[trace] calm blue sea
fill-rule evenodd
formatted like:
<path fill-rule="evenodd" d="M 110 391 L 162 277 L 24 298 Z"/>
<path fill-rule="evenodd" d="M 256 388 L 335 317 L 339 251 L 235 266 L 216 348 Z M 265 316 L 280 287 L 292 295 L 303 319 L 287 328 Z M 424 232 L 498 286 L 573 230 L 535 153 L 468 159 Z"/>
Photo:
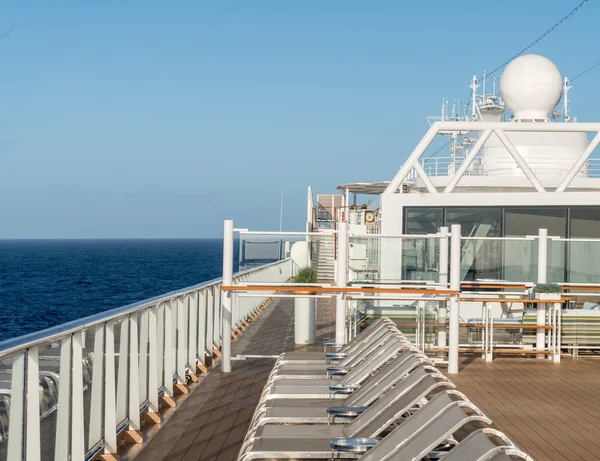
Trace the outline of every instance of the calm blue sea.
<path fill-rule="evenodd" d="M 162 240 L 0 240 L 0 341 L 49 327 L 218 277 L 222 276 L 222 239 L 190 239 Z M 236 262 L 233 270 L 237 270 L 237 256 Z"/>

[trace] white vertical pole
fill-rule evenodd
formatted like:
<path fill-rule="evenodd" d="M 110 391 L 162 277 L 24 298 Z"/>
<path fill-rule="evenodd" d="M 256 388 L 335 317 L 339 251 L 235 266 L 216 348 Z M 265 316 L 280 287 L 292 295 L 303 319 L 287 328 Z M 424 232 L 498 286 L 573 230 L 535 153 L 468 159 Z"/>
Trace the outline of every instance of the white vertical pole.
<path fill-rule="evenodd" d="M 71 336 L 66 336 L 61 341 L 60 369 L 59 376 L 60 374 L 58 401 L 58 406 L 56 427 L 55 450 L 55 461 L 61 461 L 69 458 L 70 445 L 69 444 L 69 437 L 65 434 L 69 434 L 70 422 L 71 382 L 71 357 L 72 353 Z"/>
<path fill-rule="evenodd" d="M 157 329 L 158 306 L 154 305 L 149 309 L 148 322 L 149 337 L 148 342 L 148 399 L 150 403 L 150 409 L 155 412 L 158 411 L 159 406 L 158 395 L 158 391 L 160 379 L 158 367 L 158 362 L 162 362 L 162 352 L 158 345 L 158 338 L 160 338 L 162 333 Z"/>
<path fill-rule="evenodd" d="M 347 256 L 348 240 L 348 227 L 347 223 L 339 223 L 337 239 L 337 260 L 336 283 L 338 287 L 346 287 L 348 279 L 347 268 L 348 260 Z M 336 306 L 335 337 L 335 342 L 338 344 L 345 344 L 345 323 L 346 317 L 345 298 L 342 294 L 337 295 Z"/>
<path fill-rule="evenodd" d="M 83 340 L 85 336 L 84 331 L 73 333 L 72 342 L 72 367 L 71 418 L 71 461 L 84 461 L 85 457 L 84 416 L 83 375 Z M 102 362 L 102 357 L 96 357 L 96 361 Z"/>
<path fill-rule="evenodd" d="M 150 308 L 142 313 L 140 317 L 140 323 L 139 358 L 138 370 L 139 384 L 138 396 L 140 400 L 136 403 L 140 404 L 148 398 L 148 355 L 149 327 L 149 322 Z M 155 336 L 155 331 L 152 335 Z"/>
<path fill-rule="evenodd" d="M 10 429 L 10 435 L 8 438 L 8 447 L 7 460 L 21 460 L 23 455 L 23 451 L 25 432 L 24 433 L 25 407 L 25 354 L 23 351 L 13 359 L 12 367 L 11 388 Z"/>
<path fill-rule="evenodd" d="M 38 346 L 28 349 L 27 356 L 26 413 L 26 461 L 40 461 L 41 457 L 40 422 L 39 362 L 38 357 Z"/>
<path fill-rule="evenodd" d="M 198 310 L 198 300 L 199 292 L 194 292 L 189 295 L 187 304 L 188 308 L 189 330 L 188 357 L 188 362 L 193 375 L 196 370 L 197 357 L 199 352 L 198 349 L 197 334 L 198 330 L 197 326 Z"/>
<path fill-rule="evenodd" d="M 114 332 L 115 321 L 110 321 L 106 323 L 105 334 L 105 356 L 104 409 L 104 430 L 103 432 L 105 445 L 104 448 L 105 453 L 117 453 L 117 439 L 116 428 L 117 424 L 116 417 L 116 407 L 115 370 Z M 123 359 L 127 364 L 127 357 Z"/>
<path fill-rule="evenodd" d="M 186 337 L 186 329 L 184 305 L 184 296 L 179 296 L 176 301 L 177 319 L 177 330 L 176 351 L 176 371 L 179 381 L 185 384 L 186 380 L 186 373 L 187 351 L 185 347 Z"/>
<path fill-rule="evenodd" d="M 460 306 L 459 295 L 452 295 L 450 302 L 449 331 L 449 335 L 448 374 L 457 374 L 459 370 L 458 361 L 459 337 L 459 308 Z M 461 226 L 457 224 L 451 225 L 451 237 L 450 246 L 451 253 L 450 290 L 460 290 L 460 269 L 461 249 L 460 245 L 461 241 Z"/>
<path fill-rule="evenodd" d="M 447 226 L 440 228 L 440 233 L 442 236 L 439 240 L 440 244 L 439 251 L 440 251 L 439 262 L 439 283 L 443 289 L 447 289 L 448 279 L 448 258 L 449 254 L 448 237 L 449 230 Z M 437 324 L 445 324 L 447 320 L 447 307 L 445 301 L 440 301 L 438 308 L 438 315 Z M 438 347 L 445 348 L 447 341 L 447 336 L 446 327 L 445 326 L 438 328 Z"/>
<path fill-rule="evenodd" d="M 227 292 L 222 294 L 221 298 L 222 304 L 222 361 L 221 366 L 222 372 L 227 373 L 231 372 L 231 341 L 232 301 L 232 292 Z M 223 267 L 223 285 L 228 286 L 232 286 L 233 274 L 233 246 L 234 242 L 233 225 L 233 220 L 225 220 L 224 225 Z"/>
<path fill-rule="evenodd" d="M 547 283 L 547 271 L 548 235 L 547 229 L 539 229 L 538 248 L 538 283 Z M 546 303 L 537 303 L 537 326 L 546 326 Z M 538 328 L 536 334 L 536 349 L 539 351 L 545 349 L 545 341 L 546 331 L 542 328 Z M 538 353 L 535 358 L 540 359 L 544 359 L 544 355 Z"/>
<path fill-rule="evenodd" d="M 129 397 L 128 412 L 130 424 L 130 428 L 136 430 L 140 429 L 139 407 L 140 403 L 139 387 L 139 370 L 138 366 L 140 357 L 138 346 L 138 319 L 137 314 L 132 314 L 130 317 L 130 336 L 129 365 Z M 141 380 L 147 380 L 144 375 Z M 142 319 L 147 319 L 147 317 L 142 317 Z"/>
<path fill-rule="evenodd" d="M 104 324 L 100 324 L 95 327 L 94 340 L 94 358 L 93 365 L 91 397 L 88 438 L 88 447 L 93 446 L 102 439 L 102 416 L 103 390 L 105 378 L 104 373 L 104 361 L 105 357 L 104 336 Z M 73 358 L 74 366 L 76 360 L 74 354 Z M 76 380 L 74 375 L 73 380 Z"/>
<path fill-rule="evenodd" d="M 172 318 L 173 300 L 170 300 L 164 303 L 164 322 L 163 326 L 164 330 L 164 346 L 163 369 L 163 375 L 162 377 L 166 395 L 172 397 L 173 395 L 173 385 L 174 363 L 173 357 Z"/>
<path fill-rule="evenodd" d="M 128 397 L 129 349 L 129 320 L 126 316 L 120 323 L 120 334 L 119 355 L 117 375 L 117 419 L 119 422 L 124 420 L 127 416 Z"/>

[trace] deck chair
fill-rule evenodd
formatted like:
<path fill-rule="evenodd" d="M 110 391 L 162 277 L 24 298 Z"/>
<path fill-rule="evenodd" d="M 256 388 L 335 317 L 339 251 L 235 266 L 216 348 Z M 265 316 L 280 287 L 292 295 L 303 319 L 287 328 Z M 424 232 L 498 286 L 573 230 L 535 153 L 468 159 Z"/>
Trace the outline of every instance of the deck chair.
<path fill-rule="evenodd" d="M 473 432 L 466 437 L 446 454 L 441 457 L 439 461 L 463 461 L 467 460 L 478 461 L 510 461 L 516 458 L 521 460 L 534 461 L 531 457 L 514 446 L 510 439 L 504 434 L 496 429 L 488 428 L 482 428 Z M 493 442 L 492 437 L 500 440 L 501 445 Z"/>
<path fill-rule="evenodd" d="M 325 379 L 269 379 L 261 397 L 260 402 L 276 398 L 342 398 L 341 393 L 354 391 L 364 381 L 373 373 L 387 361 L 392 359 L 402 352 L 400 348 L 401 344 L 397 341 L 391 341 L 387 346 L 378 350 L 372 360 L 365 360 L 364 364 L 356 368 L 341 378 Z"/>
<path fill-rule="evenodd" d="M 336 353 L 350 355 L 360 349 L 371 340 L 373 336 L 377 334 L 382 330 L 398 330 L 393 322 L 387 318 L 381 318 L 374 322 L 348 343 L 340 348 Z M 282 363 L 326 363 L 326 352 L 321 352 L 290 351 L 282 354 L 278 361 Z"/>
<path fill-rule="evenodd" d="M 259 425 L 250 436 L 260 438 L 338 438 L 377 437 L 395 421 L 429 395 L 449 389 L 453 389 L 454 385 L 443 378 L 440 374 L 436 375 L 423 371 L 411 374 L 402 384 L 393 388 L 379 400 L 375 402 L 365 411 L 348 424 L 295 424 L 285 425 L 277 424 Z"/>
<path fill-rule="evenodd" d="M 376 331 L 362 342 L 361 341 L 360 347 L 346 353 L 341 353 L 327 354 L 323 356 L 318 360 L 300 360 L 288 361 L 284 359 L 285 353 L 276 362 L 274 369 L 282 369 L 282 368 L 307 370 L 314 369 L 322 369 L 333 364 L 343 367 L 353 367 L 381 345 L 392 337 L 400 338 L 408 344 L 403 335 L 397 329 L 385 326 Z"/>
<path fill-rule="evenodd" d="M 467 401 L 451 399 L 450 393 L 461 394 L 454 391 L 442 391 L 425 404 L 422 408 L 402 422 L 365 454 L 358 459 L 362 461 L 376 461 L 404 459 L 420 459 L 424 456 L 410 458 L 398 457 L 408 447 L 411 453 L 416 451 L 430 453 L 430 447 L 436 447 L 454 432 L 469 422 L 480 421 L 488 425 L 492 422 L 480 413 L 474 405 Z M 238 460 L 243 461 L 260 458 L 287 459 L 323 459 L 356 457 L 349 453 L 339 452 L 332 452 L 331 445 L 332 440 L 320 438 L 291 437 L 293 438 L 258 438 L 247 442 L 242 446 Z M 463 406 L 474 410 L 475 415 L 468 415 L 462 410 Z M 332 429 L 340 426 L 325 426 Z"/>
<path fill-rule="evenodd" d="M 411 372 L 438 373 L 428 359 L 405 352 L 401 354 L 388 366 L 362 384 L 360 388 L 346 398 L 335 402 L 330 399 L 319 399 L 315 400 L 301 399 L 276 399 L 267 401 L 263 408 L 257 409 L 251 425 L 255 424 L 255 419 L 261 418 L 262 424 L 283 423 L 327 423 L 330 419 L 326 409 L 334 404 L 349 407 L 364 407 L 369 406 L 394 386 L 406 386 L 407 391 L 411 382 L 404 382 Z"/>
<path fill-rule="evenodd" d="M 326 366 L 321 370 L 273 370 L 267 382 L 276 381 L 281 384 L 286 381 L 295 382 L 299 380 L 308 380 L 313 383 L 308 385 L 318 385 L 317 381 L 323 381 L 340 380 L 340 376 L 348 377 L 349 375 L 354 376 L 366 370 L 374 371 L 390 359 L 389 352 L 396 353 L 401 350 L 406 350 L 406 345 L 401 339 L 394 336 L 391 336 L 375 348 L 370 349 L 368 354 L 359 362 L 353 365 L 345 367 L 334 365 Z"/>
<path fill-rule="evenodd" d="M 416 350 L 411 344 L 396 331 L 389 331 L 375 338 L 361 350 L 356 352 L 340 361 L 325 363 L 298 364 L 294 363 L 276 363 L 271 374 L 274 376 L 289 376 L 295 378 L 299 376 L 309 376 L 305 379 L 313 379 L 310 377 L 325 377 L 329 374 L 327 370 L 330 368 L 335 367 L 341 370 L 353 368 L 369 357 L 386 343 L 393 339 L 399 339 L 404 348 Z"/>
<path fill-rule="evenodd" d="M 376 446 L 361 457 L 361 461 L 383 461 L 387 460 L 402 461 L 408 461 L 419 460 L 431 453 L 434 448 L 443 443 L 455 432 L 470 423 L 478 423 L 488 425 L 492 423 L 477 407 L 470 402 L 461 399 L 453 401 L 449 392 L 442 392 L 434 397 L 418 411 L 408 418 L 382 440 Z M 462 458 L 463 461 L 471 460 L 468 458 Z"/>

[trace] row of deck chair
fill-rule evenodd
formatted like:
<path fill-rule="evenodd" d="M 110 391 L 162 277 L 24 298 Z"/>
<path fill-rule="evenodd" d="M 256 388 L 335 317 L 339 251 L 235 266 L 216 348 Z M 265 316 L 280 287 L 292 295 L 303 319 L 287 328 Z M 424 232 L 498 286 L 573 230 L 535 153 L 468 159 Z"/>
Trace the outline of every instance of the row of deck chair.
<path fill-rule="evenodd" d="M 264 388 L 238 456 L 239 461 L 258 459 L 323 459 L 346 458 L 368 461 L 399 460 L 488 461 L 533 460 L 520 450 L 502 433 L 490 427 L 492 422 L 434 366 L 432 362 L 411 344 L 388 318 L 380 318 L 346 345 L 333 352 L 286 352 L 279 357 Z"/>

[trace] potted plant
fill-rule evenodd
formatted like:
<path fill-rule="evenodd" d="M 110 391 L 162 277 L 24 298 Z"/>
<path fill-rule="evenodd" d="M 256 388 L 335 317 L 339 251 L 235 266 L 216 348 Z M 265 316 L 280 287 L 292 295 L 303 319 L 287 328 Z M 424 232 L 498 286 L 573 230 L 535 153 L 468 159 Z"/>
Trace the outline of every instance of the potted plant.
<path fill-rule="evenodd" d="M 563 289 L 560 285 L 553 283 L 539 283 L 534 287 L 533 291 L 535 298 L 540 300 L 557 301 L 561 299 L 562 295 Z"/>
<path fill-rule="evenodd" d="M 316 303 L 314 298 L 302 297 L 296 297 L 294 301 L 294 335 L 296 344 L 314 344 L 316 341 Z M 316 271 L 310 267 L 305 267 L 300 269 L 294 280 L 295 284 L 311 284 L 318 282 Z M 314 293 L 308 286 L 305 291 L 299 291 L 297 295 L 310 295 Z"/>

